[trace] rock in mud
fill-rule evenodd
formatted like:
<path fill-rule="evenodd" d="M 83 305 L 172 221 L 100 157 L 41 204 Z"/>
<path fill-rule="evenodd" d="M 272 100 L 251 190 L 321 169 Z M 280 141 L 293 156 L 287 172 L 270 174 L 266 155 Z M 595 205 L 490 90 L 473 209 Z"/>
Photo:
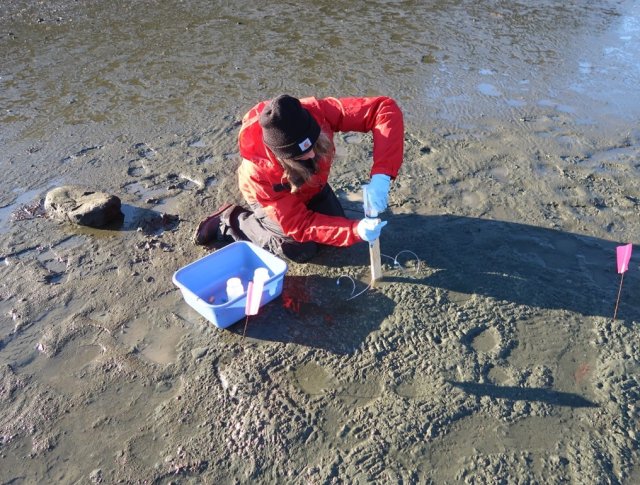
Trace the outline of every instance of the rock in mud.
<path fill-rule="evenodd" d="M 121 210 L 121 202 L 119 197 L 102 192 L 97 192 L 86 188 L 74 186 L 64 186 L 53 189 L 47 193 L 45 200 L 45 211 L 53 218 L 60 221 L 98 228 L 117 221 L 121 221 L 124 216 Z"/>

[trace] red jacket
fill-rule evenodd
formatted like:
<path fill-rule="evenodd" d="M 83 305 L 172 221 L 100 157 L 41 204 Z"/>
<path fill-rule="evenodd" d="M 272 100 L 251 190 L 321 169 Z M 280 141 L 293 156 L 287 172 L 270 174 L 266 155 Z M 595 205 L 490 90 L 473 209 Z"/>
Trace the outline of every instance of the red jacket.
<path fill-rule="evenodd" d="M 240 190 L 248 204 L 257 203 L 263 207 L 267 215 L 280 224 L 284 232 L 298 242 L 314 241 L 323 244 L 337 246 L 348 246 L 361 241 L 356 229 L 358 221 L 345 218 L 325 215 L 308 210 L 305 205 L 326 185 L 333 159 L 321 160 L 316 174 L 294 193 L 282 188 L 288 181 L 276 157 L 263 143 L 259 115 L 269 101 L 265 101 L 256 105 L 244 116 L 239 136 L 239 149 L 243 159 L 238 170 Z M 402 113 L 394 101 L 387 97 L 347 98 L 330 98 L 318 99 L 311 97 L 300 99 L 302 104 L 314 117 L 325 134 L 332 140 L 335 132 L 373 132 L 373 165 L 370 174 L 385 174 L 395 178 L 402 163 L 404 132 Z"/>

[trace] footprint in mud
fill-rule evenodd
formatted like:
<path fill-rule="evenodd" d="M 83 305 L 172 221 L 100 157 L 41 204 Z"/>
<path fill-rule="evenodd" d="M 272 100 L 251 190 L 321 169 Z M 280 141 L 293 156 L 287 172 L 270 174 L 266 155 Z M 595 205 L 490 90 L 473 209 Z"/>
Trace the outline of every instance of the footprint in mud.
<path fill-rule="evenodd" d="M 203 148 L 207 147 L 207 143 L 200 138 L 195 138 L 187 143 L 188 147 L 199 148 Z"/>
<path fill-rule="evenodd" d="M 178 353 L 178 346 L 181 338 L 186 333 L 183 329 L 175 327 L 161 328 L 156 327 L 149 322 L 143 319 L 139 319 L 128 325 L 119 336 L 119 340 L 124 344 L 140 355 L 144 359 L 156 364 L 165 365 L 176 361 Z"/>
<path fill-rule="evenodd" d="M 361 442 L 369 437 L 369 430 L 357 425 L 354 419 L 363 408 L 366 413 L 366 406 L 382 396 L 382 386 L 379 378 L 375 377 L 362 380 L 354 380 L 335 387 L 335 392 L 332 396 L 331 402 L 322 409 L 321 428 L 324 434 L 331 442 L 336 439 L 335 445 L 339 444 Z"/>
<path fill-rule="evenodd" d="M 151 158 L 155 156 L 155 150 L 147 145 L 143 142 L 134 145 L 133 148 L 137 153 L 139 157 L 144 158 Z"/>
<path fill-rule="evenodd" d="M 132 177 L 139 177 L 145 175 L 147 171 L 146 170 L 144 166 L 141 162 L 140 160 L 133 160 L 129 162 L 130 165 L 127 171 L 127 174 Z"/>
<path fill-rule="evenodd" d="M 293 372 L 293 379 L 295 384 L 305 393 L 312 396 L 322 394 L 333 385 L 333 377 L 322 367 L 314 363 L 307 363 Z"/>
<path fill-rule="evenodd" d="M 410 399 L 419 399 L 427 397 L 429 394 L 433 393 L 433 390 L 429 390 L 425 384 L 417 380 L 412 379 L 408 379 L 403 381 L 399 384 L 393 389 L 396 394 L 402 397 Z"/>
<path fill-rule="evenodd" d="M 295 385 L 308 395 L 313 396 L 320 395 L 330 390 L 335 390 L 335 398 L 341 405 L 345 405 L 347 408 L 363 406 L 381 395 L 381 389 L 379 381 L 377 378 L 368 379 L 364 381 L 351 381 L 341 384 L 336 381 L 335 377 L 326 371 L 323 367 L 311 362 L 293 371 L 292 376 Z"/>
<path fill-rule="evenodd" d="M 491 352 L 495 350 L 499 347 L 500 341 L 500 336 L 495 328 L 488 328 L 486 329 L 481 329 L 480 333 L 476 333 L 472 338 L 470 345 L 477 352 L 483 352 L 487 353 Z"/>
<path fill-rule="evenodd" d="M 351 381 L 342 386 L 338 387 L 336 397 L 339 401 L 345 405 L 347 409 L 354 407 L 360 407 L 365 405 L 381 396 L 381 388 L 379 380 L 374 378 L 363 381 Z"/>
<path fill-rule="evenodd" d="M 179 180 L 177 184 L 178 187 L 183 190 L 190 191 L 200 190 L 206 187 L 206 182 L 201 178 L 197 177 L 187 174 L 179 174 Z"/>
<path fill-rule="evenodd" d="M 44 279 L 47 284 L 57 284 L 62 283 L 66 275 L 66 271 L 68 268 L 69 262 L 68 258 L 63 251 L 65 248 L 73 247 L 68 244 L 62 244 L 57 247 L 51 247 L 44 249 L 37 255 L 37 259 L 48 272 Z"/>
<path fill-rule="evenodd" d="M 136 181 L 128 184 L 124 186 L 125 191 L 131 194 L 137 196 L 141 200 L 160 199 L 168 195 L 168 191 L 166 187 L 153 186 L 150 182 L 146 183 L 140 181 Z"/>
<path fill-rule="evenodd" d="M 481 326 L 470 330 L 461 338 L 461 343 L 466 346 L 471 348 L 477 353 L 487 353 L 492 352 L 498 349 L 501 342 L 501 338 L 499 333 L 495 328 L 490 327 Z"/>
<path fill-rule="evenodd" d="M 485 205 L 486 202 L 489 198 L 487 194 L 481 190 L 475 189 L 469 191 L 463 190 L 461 196 L 461 200 L 463 204 L 468 207 L 477 208 Z"/>
<path fill-rule="evenodd" d="M 42 270 L 41 280 L 47 284 L 53 285 L 63 283 L 67 275 L 67 270 L 69 266 L 71 257 L 70 256 L 74 249 L 82 245 L 84 239 L 73 236 L 47 246 L 39 246 L 24 252 L 19 255 L 20 261 L 25 261 L 35 257 Z"/>
<path fill-rule="evenodd" d="M 161 459 L 165 444 L 165 439 L 157 434 L 149 432 L 131 437 L 126 443 L 124 449 L 121 453 L 127 461 L 150 469 L 155 468 L 159 468 L 163 465 L 168 465 L 167 463 L 163 463 Z"/>
<path fill-rule="evenodd" d="M 102 356 L 102 348 L 98 345 L 87 343 L 74 343 L 63 348 L 58 354 L 51 358 L 39 355 L 34 361 L 24 368 L 25 372 L 34 374 L 37 379 L 66 395 L 75 395 L 91 385 L 91 379 L 85 376 L 92 374 L 91 365 Z"/>
<path fill-rule="evenodd" d="M 453 303 L 455 303 L 459 305 L 461 305 L 465 303 L 473 298 L 473 295 L 471 294 L 455 292 L 456 291 L 449 291 L 448 294 L 448 300 Z"/>
<path fill-rule="evenodd" d="M 196 162 L 195 160 L 196 165 L 209 164 L 213 163 L 214 161 L 214 157 L 210 154 L 205 154 L 207 155 L 202 155 L 196 158 Z"/>
<path fill-rule="evenodd" d="M 488 374 L 488 378 L 490 382 L 496 385 L 507 385 L 512 383 L 511 377 L 507 369 L 499 366 L 494 366 L 490 368 Z"/>

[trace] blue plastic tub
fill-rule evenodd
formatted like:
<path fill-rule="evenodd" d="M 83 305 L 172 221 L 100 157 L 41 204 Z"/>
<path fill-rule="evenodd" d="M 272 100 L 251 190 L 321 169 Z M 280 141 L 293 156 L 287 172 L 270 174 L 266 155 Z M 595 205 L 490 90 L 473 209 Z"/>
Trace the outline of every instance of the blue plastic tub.
<path fill-rule="evenodd" d="M 254 270 L 260 267 L 268 268 L 269 278 L 265 281 L 261 302 L 261 306 L 278 297 L 282 291 L 284 276 L 288 268 L 286 262 L 263 249 L 249 242 L 235 242 L 185 266 L 174 273 L 173 282 L 181 290 L 184 300 L 202 316 L 219 328 L 225 328 L 244 318 L 245 312 L 247 283 L 253 279 Z M 240 296 L 227 301 L 226 284 L 227 280 L 233 277 L 240 277 L 245 292 Z"/>

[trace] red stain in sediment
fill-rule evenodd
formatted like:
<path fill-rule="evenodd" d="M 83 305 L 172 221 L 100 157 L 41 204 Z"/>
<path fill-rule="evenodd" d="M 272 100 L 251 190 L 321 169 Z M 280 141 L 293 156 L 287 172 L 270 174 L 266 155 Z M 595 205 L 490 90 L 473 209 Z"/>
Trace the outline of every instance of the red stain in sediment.
<path fill-rule="evenodd" d="M 590 365 L 586 362 L 584 362 L 579 365 L 574 374 L 575 383 L 580 384 L 591 370 Z"/>
<path fill-rule="evenodd" d="M 307 286 L 305 279 L 297 279 L 294 277 L 285 283 L 282 294 L 283 307 L 292 312 L 301 315 L 308 312 L 308 307 L 312 305 L 312 298 L 311 291 Z"/>

